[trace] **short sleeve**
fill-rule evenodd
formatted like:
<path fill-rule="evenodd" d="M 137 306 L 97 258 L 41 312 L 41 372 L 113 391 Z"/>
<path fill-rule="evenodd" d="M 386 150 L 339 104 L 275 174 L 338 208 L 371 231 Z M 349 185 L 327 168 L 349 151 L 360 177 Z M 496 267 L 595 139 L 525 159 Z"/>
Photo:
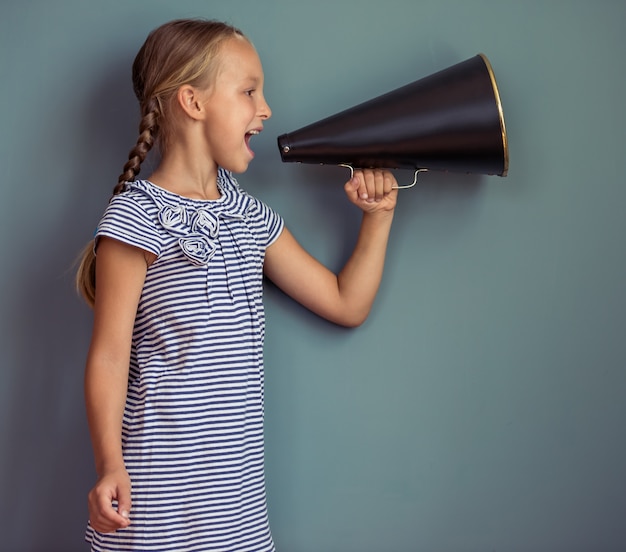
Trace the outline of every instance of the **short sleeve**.
<path fill-rule="evenodd" d="M 98 226 L 95 237 L 97 247 L 97 239 L 103 236 L 109 237 L 152 253 L 159 257 L 162 247 L 162 240 L 153 215 L 147 211 L 146 207 L 130 194 L 123 193 L 113 197 L 106 210 Z"/>
<path fill-rule="evenodd" d="M 267 229 L 267 241 L 265 245 L 266 248 L 276 241 L 282 232 L 284 225 L 284 220 L 279 214 L 267 205 L 261 202 L 260 201 L 262 215 Z"/>
<path fill-rule="evenodd" d="M 243 198 L 244 204 L 248 202 L 248 207 L 243 209 L 255 212 L 254 218 L 257 225 L 261 226 L 263 230 L 263 245 L 266 249 L 278 239 L 284 227 L 284 220 L 279 214 L 261 200 L 249 194 L 241 188 L 232 173 L 223 170 L 220 174 L 224 180 L 239 197 Z"/>

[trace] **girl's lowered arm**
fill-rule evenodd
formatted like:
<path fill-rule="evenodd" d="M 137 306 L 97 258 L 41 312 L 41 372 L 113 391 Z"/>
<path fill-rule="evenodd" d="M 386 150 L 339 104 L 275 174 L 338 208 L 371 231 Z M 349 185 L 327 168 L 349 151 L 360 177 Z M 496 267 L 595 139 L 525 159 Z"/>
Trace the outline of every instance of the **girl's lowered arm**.
<path fill-rule="evenodd" d="M 128 513 L 130 509 L 130 484 L 122 456 L 121 442 L 122 420 L 127 392 L 131 339 L 135 316 L 147 267 L 144 251 L 109 238 L 104 237 L 99 240 L 96 268 L 97 291 L 94 309 L 94 322 L 91 342 L 85 372 L 85 395 L 87 416 L 91 437 L 98 482 L 89 495 L 90 520 L 93 527 L 102 532 L 109 532 L 128 525 Z M 110 505 L 113 500 L 119 501 L 117 511 Z"/>

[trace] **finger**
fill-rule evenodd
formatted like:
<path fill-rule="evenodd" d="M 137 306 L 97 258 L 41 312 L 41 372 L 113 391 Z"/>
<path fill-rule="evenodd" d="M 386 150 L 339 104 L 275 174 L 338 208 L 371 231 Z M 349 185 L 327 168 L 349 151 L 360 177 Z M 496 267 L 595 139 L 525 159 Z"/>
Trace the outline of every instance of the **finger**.
<path fill-rule="evenodd" d="M 373 183 L 372 170 L 362 170 L 355 171 L 355 176 L 359 181 L 359 186 L 357 191 L 359 200 L 369 202 L 373 201 L 375 187 Z"/>
<path fill-rule="evenodd" d="M 374 171 L 374 185 L 375 187 L 374 198 L 376 202 L 380 202 L 384 198 L 385 192 L 385 171 L 379 169 Z"/>
<path fill-rule="evenodd" d="M 121 515 L 117 510 L 112 503 L 111 498 L 105 495 L 101 495 L 96 497 L 90 497 L 89 509 L 90 513 L 90 521 L 92 525 L 97 531 L 105 533 L 109 532 L 113 532 L 120 528 L 127 527 L 130 523 L 129 519 Z"/>
<path fill-rule="evenodd" d="M 369 171 L 359 170 L 355 172 L 354 176 L 358 183 L 357 193 L 359 199 L 364 200 L 368 200 L 370 196 L 370 191 L 368 185 Z"/>
<path fill-rule="evenodd" d="M 124 517 L 115 507 L 114 505 L 109 502 L 108 503 L 100 504 L 98 510 L 97 510 L 100 520 L 113 524 L 116 528 L 128 526 L 129 522 L 128 517 Z"/>
<path fill-rule="evenodd" d="M 370 203 L 377 202 L 381 200 L 383 196 L 383 187 L 384 179 L 383 172 L 379 169 L 369 169 L 364 171 L 363 172 L 364 182 L 363 191 L 360 197 Z"/>
<path fill-rule="evenodd" d="M 397 182 L 393 173 L 387 170 L 388 171 L 384 171 L 384 186 L 383 184 L 384 191 L 384 195 L 387 195 L 393 191 L 396 186 L 397 188 Z"/>
<path fill-rule="evenodd" d="M 354 203 L 358 200 L 359 194 L 360 179 L 357 176 L 353 175 L 351 179 L 346 182 L 344 186 L 344 190 L 349 199 Z"/>
<path fill-rule="evenodd" d="M 353 170 L 351 174 L 350 179 L 345 183 L 345 187 L 347 191 L 348 189 L 352 190 L 356 190 L 358 188 L 359 184 L 359 180 L 355 173 L 358 172 Z"/>
<path fill-rule="evenodd" d="M 115 524 L 107 520 L 103 520 L 96 516 L 90 517 L 89 523 L 92 528 L 101 533 L 112 533 L 116 531 L 119 527 Z"/>
<path fill-rule="evenodd" d="M 377 189 L 377 174 L 375 170 L 369 170 L 364 173 L 365 179 L 365 184 L 367 191 L 367 201 L 370 203 L 376 201 Z"/>
<path fill-rule="evenodd" d="M 128 526 L 130 523 L 131 497 L 131 489 L 126 486 L 118 488 L 118 506 L 117 511 L 119 515 L 123 518 L 125 523 L 124 527 Z"/>
<path fill-rule="evenodd" d="M 109 533 L 114 532 L 120 527 L 116 519 L 110 519 L 109 514 L 106 510 L 102 511 L 98 508 L 92 508 L 91 505 L 89 509 L 90 513 L 89 524 L 97 531 L 103 533 Z M 107 508 L 117 515 L 111 504 Z"/>

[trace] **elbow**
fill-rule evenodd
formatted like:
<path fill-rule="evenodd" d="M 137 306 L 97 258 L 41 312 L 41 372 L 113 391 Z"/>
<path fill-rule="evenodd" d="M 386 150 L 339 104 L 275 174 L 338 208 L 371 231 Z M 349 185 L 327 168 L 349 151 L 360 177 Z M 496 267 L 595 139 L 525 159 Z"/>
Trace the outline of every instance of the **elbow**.
<path fill-rule="evenodd" d="M 344 327 L 350 329 L 354 329 L 359 327 L 365 322 L 365 318 L 361 319 L 352 321 L 352 320 L 341 325 Z"/>
<path fill-rule="evenodd" d="M 337 320 L 335 322 L 340 325 L 347 328 L 356 328 L 360 326 L 367 320 L 369 314 L 369 310 L 365 312 L 358 312 L 352 313 L 346 312 Z"/>

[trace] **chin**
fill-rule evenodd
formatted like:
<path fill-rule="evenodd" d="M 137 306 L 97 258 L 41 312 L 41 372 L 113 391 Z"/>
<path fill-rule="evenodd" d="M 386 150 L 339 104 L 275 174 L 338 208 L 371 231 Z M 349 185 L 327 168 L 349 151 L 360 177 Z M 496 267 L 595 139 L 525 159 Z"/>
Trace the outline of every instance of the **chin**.
<path fill-rule="evenodd" d="M 233 166 L 232 172 L 238 174 L 243 173 L 247 171 L 252 161 L 252 159 L 248 160 L 250 161 L 243 161 L 239 163 L 234 167 Z"/>
<path fill-rule="evenodd" d="M 244 165 L 246 166 L 239 166 L 231 169 L 227 169 L 231 172 L 235 174 L 240 174 L 244 173 L 248 170 L 249 166 L 249 164 Z"/>
<path fill-rule="evenodd" d="M 238 174 L 246 172 L 248 169 L 250 164 L 253 160 L 254 156 L 247 152 L 245 152 L 249 154 L 245 155 L 231 156 L 231 158 L 225 161 L 224 165 L 220 163 L 219 166 L 233 173 Z"/>

